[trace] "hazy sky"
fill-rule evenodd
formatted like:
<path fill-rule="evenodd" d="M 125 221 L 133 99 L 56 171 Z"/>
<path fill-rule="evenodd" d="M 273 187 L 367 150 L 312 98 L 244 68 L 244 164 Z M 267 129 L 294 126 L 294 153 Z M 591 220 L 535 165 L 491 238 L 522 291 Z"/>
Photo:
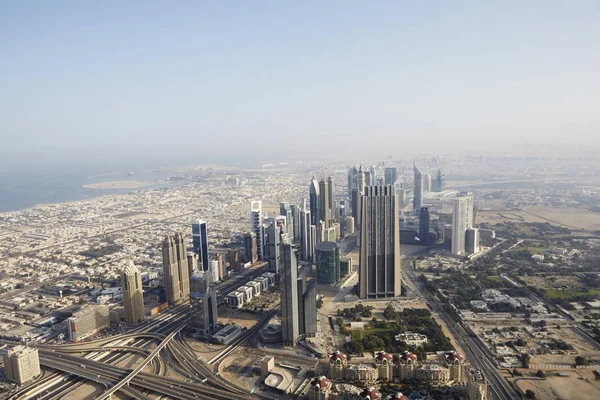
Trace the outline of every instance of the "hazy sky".
<path fill-rule="evenodd" d="M 0 2 L 0 155 L 6 159 L 74 154 L 74 158 L 158 157 L 171 159 L 180 155 L 192 163 L 206 156 L 226 158 L 251 153 L 266 158 L 271 154 L 301 158 L 351 156 L 363 159 L 377 155 L 507 151 L 514 148 L 517 152 L 564 149 L 600 150 L 600 1 L 373 1 L 34 1 Z"/>

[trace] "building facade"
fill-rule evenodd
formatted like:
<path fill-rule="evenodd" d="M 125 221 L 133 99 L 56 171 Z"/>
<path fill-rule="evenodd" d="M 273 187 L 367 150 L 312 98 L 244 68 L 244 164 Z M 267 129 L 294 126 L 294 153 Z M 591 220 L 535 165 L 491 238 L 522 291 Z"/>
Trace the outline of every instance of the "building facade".
<path fill-rule="evenodd" d="M 213 277 L 211 271 L 197 271 L 192 276 L 190 280 L 191 291 L 190 296 L 191 309 L 190 316 L 190 326 L 199 333 L 205 334 L 214 330 L 217 326 L 217 294 L 213 286 Z"/>
<path fill-rule="evenodd" d="M 252 265 L 258 261 L 257 240 L 255 231 L 250 233 L 246 234 L 244 238 L 245 252 L 245 258 L 246 262 L 250 262 Z"/>
<path fill-rule="evenodd" d="M 314 175 L 313 176 L 310 181 L 309 192 L 309 203 L 310 209 L 311 221 L 310 225 L 314 225 L 317 226 L 319 222 L 320 216 L 320 190 L 319 183 Z"/>
<path fill-rule="evenodd" d="M 141 275 L 131 260 L 130 260 L 121 275 L 121 280 L 123 300 L 123 317 L 126 323 L 135 323 L 143 321 L 144 317 L 144 305 L 142 283 Z"/>
<path fill-rule="evenodd" d="M 373 186 L 366 188 L 365 193 L 361 198 L 361 230 L 359 272 L 359 298 L 375 298 L 396 297 L 401 295 L 400 239 L 398 208 L 394 188 L 389 186 Z"/>
<path fill-rule="evenodd" d="M 375 354 L 375 362 L 377 366 L 379 378 L 381 379 L 385 379 L 390 383 L 393 379 L 394 375 L 394 371 L 393 356 L 385 351 L 381 351 Z"/>
<path fill-rule="evenodd" d="M 263 230 L 262 209 L 261 200 L 251 201 L 251 210 L 250 214 L 251 226 L 251 231 L 255 233 L 256 237 L 257 252 L 259 261 L 264 259 L 264 234 Z"/>
<path fill-rule="evenodd" d="M 340 264 L 339 245 L 332 241 L 325 241 L 317 244 L 315 249 L 316 257 L 316 268 L 317 282 L 320 284 L 337 284 L 340 280 Z"/>
<path fill-rule="evenodd" d="M 199 264 L 199 269 L 203 271 L 209 269 L 209 256 L 208 249 L 207 230 L 207 226 L 206 222 L 200 220 L 192 222 L 192 233 L 193 235 L 192 240 L 194 252 L 198 254 Z"/>
<path fill-rule="evenodd" d="M 162 247 L 163 269 L 165 293 L 166 299 L 170 306 L 175 306 L 183 303 L 189 299 L 189 269 L 187 263 L 187 251 L 183 236 L 179 233 L 175 233 L 174 237 L 166 237 L 163 242 Z"/>
<path fill-rule="evenodd" d="M 108 307 L 99 305 L 94 305 L 90 304 L 84 306 L 67 319 L 68 336 L 70 341 L 76 342 L 105 328 L 110 325 L 110 313 Z"/>
<path fill-rule="evenodd" d="M 7 380 L 19 384 L 23 384 L 33 379 L 41 374 L 38 351 L 38 349 L 20 345 L 12 348 L 2 349 L 2 355 L 4 366 L 4 374 Z"/>
<path fill-rule="evenodd" d="M 281 246 L 282 271 L 281 276 L 281 327 L 284 344 L 294 346 L 299 336 L 298 285 L 297 287 L 298 273 L 298 267 L 296 254 L 291 242 L 286 238 Z"/>
<path fill-rule="evenodd" d="M 414 174 L 414 193 L 413 208 L 416 215 L 420 210 L 423 205 L 422 199 L 423 191 L 423 181 L 422 174 L 419 168 L 415 165 L 413 166 Z"/>

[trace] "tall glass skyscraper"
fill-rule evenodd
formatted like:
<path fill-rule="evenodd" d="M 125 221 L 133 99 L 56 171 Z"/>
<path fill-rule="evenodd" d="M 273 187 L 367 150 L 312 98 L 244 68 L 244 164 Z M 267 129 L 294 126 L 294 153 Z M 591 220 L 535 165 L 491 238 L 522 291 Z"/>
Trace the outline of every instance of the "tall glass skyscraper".
<path fill-rule="evenodd" d="M 208 270 L 209 266 L 208 246 L 207 239 L 207 227 L 206 222 L 200 220 L 192 223 L 192 231 L 193 237 L 192 239 L 194 251 L 197 255 L 198 253 L 199 266 L 198 266 L 200 270 L 204 271 Z"/>

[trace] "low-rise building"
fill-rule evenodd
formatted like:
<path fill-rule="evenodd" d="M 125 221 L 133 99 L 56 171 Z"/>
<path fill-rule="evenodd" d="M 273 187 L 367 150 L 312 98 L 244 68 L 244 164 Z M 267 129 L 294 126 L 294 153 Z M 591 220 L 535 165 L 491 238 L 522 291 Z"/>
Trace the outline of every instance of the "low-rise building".
<path fill-rule="evenodd" d="M 467 396 L 468 400 L 487 400 L 488 385 L 481 371 L 479 370 L 471 370 L 469 374 L 467 386 Z"/>
<path fill-rule="evenodd" d="M 347 380 L 357 384 L 360 386 L 367 386 L 374 385 L 379 377 L 378 368 L 371 365 L 359 364 L 353 364 L 345 369 L 345 377 Z"/>
<path fill-rule="evenodd" d="M 332 379 L 343 379 L 345 375 L 345 369 L 347 366 L 347 358 L 345 354 L 339 351 L 336 351 L 330 355 L 329 364 L 329 374 Z"/>
<path fill-rule="evenodd" d="M 227 303 L 229 307 L 236 308 L 242 308 L 243 304 L 244 304 L 245 294 L 242 292 L 238 290 L 232 292 L 227 295 Z"/>
<path fill-rule="evenodd" d="M 212 338 L 218 342 L 225 345 L 230 344 L 234 340 L 241 335 L 242 331 L 241 327 L 234 324 L 226 326 L 214 334 Z"/>
<path fill-rule="evenodd" d="M 381 351 L 375 354 L 375 362 L 377 366 L 379 378 L 384 379 L 388 381 L 392 381 L 394 376 L 393 369 L 394 368 L 393 361 L 393 356 L 385 351 Z"/>
<path fill-rule="evenodd" d="M 400 355 L 398 364 L 399 380 L 403 381 L 416 378 L 416 371 L 418 367 L 418 360 L 416 354 L 409 352 L 405 352 Z"/>
<path fill-rule="evenodd" d="M 409 332 L 411 331 L 407 331 L 402 334 L 396 335 L 395 340 L 399 342 L 403 342 L 407 344 L 407 346 L 413 346 L 417 347 L 422 346 L 428 342 L 427 336 L 417 333 Z"/>
<path fill-rule="evenodd" d="M 311 400 L 327 400 L 332 387 L 331 381 L 322 375 L 312 379 L 309 384 L 308 397 Z"/>
<path fill-rule="evenodd" d="M 416 379 L 425 381 L 429 382 L 433 386 L 441 386 L 445 385 L 449 382 L 450 378 L 450 371 L 446 368 L 440 365 L 434 364 L 425 364 L 416 370 Z"/>

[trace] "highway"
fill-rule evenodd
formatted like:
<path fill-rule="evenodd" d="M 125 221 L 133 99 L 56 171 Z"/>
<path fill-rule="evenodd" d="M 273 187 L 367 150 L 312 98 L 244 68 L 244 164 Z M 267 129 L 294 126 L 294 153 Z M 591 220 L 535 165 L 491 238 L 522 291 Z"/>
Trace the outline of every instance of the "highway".
<path fill-rule="evenodd" d="M 427 290 L 411 268 L 407 266 L 404 270 L 403 278 L 408 282 L 407 286 L 413 290 L 417 289 L 419 294 L 425 298 L 428 303 L 444 321 L 449 330 L 464 351 L 466 357 L 474 368 L 481 370 L 488 382 L 495 399 L 500 400 L 521 399 L 520 395 L 500 374 L 495 365 L 490 358 L 492 356 L 487 347 L 476 339 L 472 338 L 468 330 L 461 321 L 452 320 L 448 317 L 448 313 L 433 296 Z"/>

